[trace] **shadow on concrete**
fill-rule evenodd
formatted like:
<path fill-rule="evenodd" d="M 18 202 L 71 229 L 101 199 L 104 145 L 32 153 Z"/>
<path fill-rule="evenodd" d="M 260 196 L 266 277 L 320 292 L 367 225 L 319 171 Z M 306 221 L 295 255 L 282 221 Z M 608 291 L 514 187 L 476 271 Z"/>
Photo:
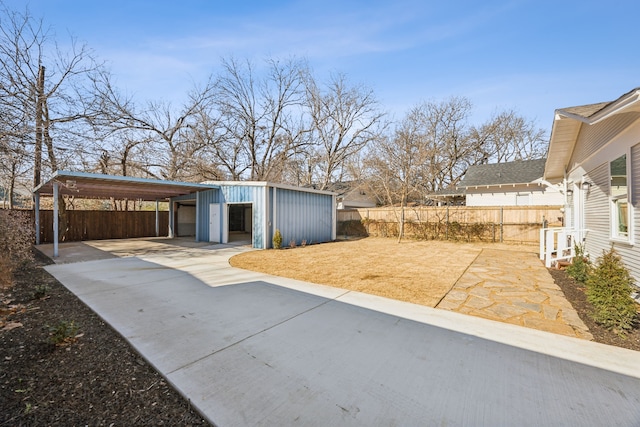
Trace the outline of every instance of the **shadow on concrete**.
<path fill-rule="evenodd" d="M 315 286 L 326 295 L 293 289 L 292 280 L 283 285 L 270 280 L 242 280 L 239 272 L 231 269 L 209 272 L 204 280 L 191 273 L 146 260 L 130 257 L 46 267 L 50 272 L 128 340 L 153 365 L 215 425 L 289 425 L 294 423 L 308 425 L 635 425 L 640 421 L 640 381 L 635 377 L 546 354 L 544 345 L 536 352 L 489 339 L 490 334 L 470 334 L 339 301 L 349 291 Z M 575 339 L 556 337 L 589 353 L 598 345 Z M 520 335 L 552 340 L 556 336 L 514 327 Z M 405 304 L 406 310 L 430 313 L 432 309 Z M 437 313 L 455 322 L 461 315 L 454 313 Z M 623 349 L 612 349 L 611 358 L 624 353 Z"/>

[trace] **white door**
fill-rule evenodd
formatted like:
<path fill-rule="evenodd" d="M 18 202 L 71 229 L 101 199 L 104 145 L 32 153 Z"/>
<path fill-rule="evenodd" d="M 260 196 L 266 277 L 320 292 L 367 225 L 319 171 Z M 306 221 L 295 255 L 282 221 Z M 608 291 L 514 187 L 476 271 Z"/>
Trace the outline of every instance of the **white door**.
<path fill-rule="evenodd" d="M 221 223 L 220 218 L 220 204 L 216 203 L 211 203 L 209 211 L 209 227 L 210 231 L 209 236 L 209 241 L 213 243 L 220 243 L 220 227 Z"/>

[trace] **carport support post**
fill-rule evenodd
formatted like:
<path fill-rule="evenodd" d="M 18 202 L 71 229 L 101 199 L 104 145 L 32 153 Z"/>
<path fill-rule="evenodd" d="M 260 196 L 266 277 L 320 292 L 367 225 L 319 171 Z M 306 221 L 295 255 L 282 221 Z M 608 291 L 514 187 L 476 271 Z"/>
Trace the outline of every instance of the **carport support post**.
<path fill-rule="evenodd" d="M 40 244 L 40 200 L 39 193 L 36 192 L 34 195 L 34 205 L 35 227 L 35 244 L 38 245 Z"/>
<path fill-rule="evenodd" d="M 156 200 L 155 207 L 155 233 L 156 237 L 159 237 L 159 202 L 160 201 Z"/>
<path fill-rule="evenodd" d="M 59 194 L 59 185 L 57 182 L 53 182 L 53 209 L 54 207 L 53 216 L 53 257 L 58 257 L 58 220 L 59 204 L 58 200 Z"/>
<path fill-rule="evenodd" d="M 173 239 L 174 235 L 174 226 L 173 222 L 174 218 L 173 219 L 174 207 L 174 203 L 171 199 L 169 202 L 169 208 L 168 229 L 168 237 Z"/>

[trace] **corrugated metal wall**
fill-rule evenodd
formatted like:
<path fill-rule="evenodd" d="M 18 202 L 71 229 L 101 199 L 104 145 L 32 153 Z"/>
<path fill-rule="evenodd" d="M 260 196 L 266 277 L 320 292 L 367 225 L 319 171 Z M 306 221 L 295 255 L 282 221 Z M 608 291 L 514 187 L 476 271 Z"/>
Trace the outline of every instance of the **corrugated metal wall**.
<path fill-rule="evenodd" d="M 333 205 L 333 199 L 331 195 L 313 193 L 276 188 L 275 205 L 275 227 L 279 229 L 283 238 L 283 246 L 288 246 L 292 240 L 296 245 L 300 245 L 304 239 L 307 244 L 331 241 L 332 237 Z"/>
<path fill-rule="evenodd" d="M 307 244 L 332 241 L 335 206 L 332 195 L 254 185 L 221 185 L 219 189 L 202 191 L 197 193 L 197 220 L 196 241 L 209 241 L 210 228 L 209 221 L 209 214 L 210 204 L 215 203 L 225 204 L 238 203 L 252 204 L 252 243 L 255 248 L 272 248 L 272 238 L 274 230 L 278 228 L 283 236 L 283 245 L 288 246 L 292 240 L 299 246 L 304 239 Z"/>
<path fill-rule="evenodd" d="M 226 185 L 220 187 L 221 197 L 218 203 L 252 203 L 252 222 L 253 226 L 252 235 L 252 245 L 256 248 L 264 248 L 264 243 L 265 230 L 264 223 L 264 217 L 266 209 L 264 201 L 265 186 L 260 186 L 238 185 L 236 186 Z"/>
<path fill-rule="evenodd" d="M 216 189 L 197 192 L 197 228 L 196 241 L 209 241 L 209 233 L 210 229 L 209 222 L 209 205 L 212 203 L 220 203 L 220 191 Z"/>

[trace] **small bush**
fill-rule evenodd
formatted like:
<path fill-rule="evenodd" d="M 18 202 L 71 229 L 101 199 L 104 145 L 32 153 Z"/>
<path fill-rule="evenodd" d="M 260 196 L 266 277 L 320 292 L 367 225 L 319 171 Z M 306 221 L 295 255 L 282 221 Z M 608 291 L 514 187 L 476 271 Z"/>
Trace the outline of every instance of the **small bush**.
<path fill-rule="evenodd" d="M 293 249 L 294 248 L 296 247 L 296 242 L 295 240 L 291 240 L 289 243 L 289 247 Z"/>
<path fill-rule="evenodd" d="M 273 248 L 276 249 L 281 249 L 282 247 L 282 243 L 283 239 L 281 233 L 279 229 L 276 229 L 276 230 L 273 237 Z"/>
<path fill-rule="evenodd" d="M 567 274 L 579 282 L 584 283 L 587 281 L 591 267 L 590 261 L 585 257 L 584 252 L 584 246 L 576 244 L 574 248 L 575 252 L 575 256 L 572 261 L 572 263 L 568 266 L 566 270 Z"/>
<path fill-rule="evenodd" d="M 48 327 L 49 332 L 50 336 L 49 339 L 51 343 L 57 346 L 63 346 L 71 344 L 77 340 L 77 333 L 79 328 L 74 321 L 60 321 L 57 325 Z"/>
<path fill-rule="evenodd" d="M 353 220 L 339 221 L 337 224 L 337 235 L 354 236 L 366 236 L 367 234 L 366 225 L 367 227 L 368 222 L 366 218 L 360 220 Z"/>
<path fill-rule="evenodd" d="M 33 293 L 33 298 L 36 299 L 41 299 L 48 295 L 50 290 L 50 288 L 46 285 L 37 285 L 34 292 Z"/>
<path fill-rule="evenodd" d="M 593 319 L 598 323 L 620 335 L 624 335 L 626 331 L 632 329 L 637 315 L 637 306 L 631 296 L 633 288 L 633 279 L 620 258 L 613 248 L 608 252 L 604 252 L 598 259 L 594 268 L 586 281 L 587 299 L 594 307 Z"/>

